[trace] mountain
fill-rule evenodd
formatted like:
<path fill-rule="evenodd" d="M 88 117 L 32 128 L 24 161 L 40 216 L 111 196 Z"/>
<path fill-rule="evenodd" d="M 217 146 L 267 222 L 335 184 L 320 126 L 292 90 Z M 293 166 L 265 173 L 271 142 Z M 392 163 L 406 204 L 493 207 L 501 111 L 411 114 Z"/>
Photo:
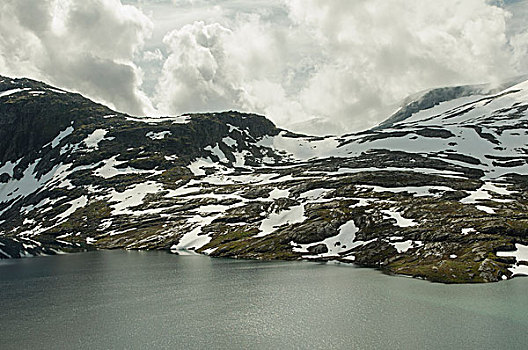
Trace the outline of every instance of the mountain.
<path fill-rule="evenodd" d="M 380 129 L 391 126 L 408 118 L 417 112 L 434 107 L 444 102 L 450 101 L 464 97 L 477 96 L 489 96 L 497 94 L 524 81 L 528 80 L 528 76 L 520 76 L 497 86 L 493 84 L 487 84 L 456 86 L 431 89 L 412 95 L 405 99 L 401 107 L 390 117 L 381 123 L 374 130 Z"/>
<path fill-rule="evenodd" d="M 200 253 L 220 257 L 351 262 L 393 273 L 449 283 L 497 281 L 528 273 L 528 81 L 496 91 L 468 90 L 426 94 L 402 107 L 399 114 L 373 130 L 335 137 L 317 137 L 295 134 L 279 128 L 264 117 L 235 111 L 154 118 L 135 117 L 120 113 L 80 96 L 33 80 L 0 77 L 0 258 L 7 258 L 97 249 L 157 249 L 182 254 Z"/>

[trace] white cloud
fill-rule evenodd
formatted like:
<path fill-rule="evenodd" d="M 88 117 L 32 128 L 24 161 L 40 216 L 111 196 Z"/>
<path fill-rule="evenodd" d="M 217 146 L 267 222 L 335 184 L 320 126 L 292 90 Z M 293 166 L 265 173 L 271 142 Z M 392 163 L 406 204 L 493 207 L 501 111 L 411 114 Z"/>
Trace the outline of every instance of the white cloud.
<path fill-rule="evenodd" d="M 162 52 L 159 50 L 161 49 L 156 49 L 152 51 L 148 51 L 148 50 L 143 52 L 143 60 L 147 62 L 158 61 L 163 61 L 164 58 Z"/>
<path fill-rule="evenodd" d="M 363 129 L 372 126 L 386 118 L 399 102 L 408 95 L 432 87 L 499 80 L 521 73 L 526 47 L 525 32 L 509 40 L 507 36 L 507 22 L 511 16 L 505 9 L 491 5 L 483 0 L 448 0 L 440 2 L 432 0 L 335 0 L 331 2 L 320 0 L 290 0 L 280 9 L 289 15 L 286 22 L 276 10 L 273 17 L 263 13 L 239 14 L 223 19 L 222 24 L 197 22 L 172 32 L 164 38 L 171 54 L 165 63 L 158 96 L 159 107 L 175 112 L 192 110 L 243 109 L 265 114 L 282 126 L 293 126 L 300 131 L 319 132 L 338 132 Z"/>
<path fill-rule="evenodd" d="M 8 0 L 0 5 L 0 68 L 0 74 L 27 75 L 82 92 L 90 97 L 109 102 L 121 110 L 133 113 L 151 109 L 151 100 L 162 113 L 178 114 L 191 111 L 242 110 L 265 114 L 280 126 L 310 133 L 339 133 L 363 129 L 372 126 L 386 118 L 403 98 L 418 91 L 439 86 L 498 81 L 514 75 L 527 73 L 528 32 L 524 25 L 528 12 L 527 2 L 492 2 L 485 0 L 332 0 L 253 0 L 127 0 L 125 6 L 119 0 L 48 0 L 36 2 L 29 0 Z"/>
<path fill-rule="evenodd" d="M 500 8 L 488 5 L 485 1 L 475 0 L 460 1 L 404 0 L 387 1 L 383 0 L 353 1 L 336 0 L 331 2 L 316 0 L 293 0 L 289 2 L 292 21 L 312 34 L 320 51 L 325 53 L 324 62 L 309 80 L 307 86 L 300 94 L 300 98 L 308 113 L 337 119 L 342 128 L 355 130 L 370 126 L 386 117 L 393 105 L 409 94 L 427 88 L 444 85 L 485 82 L 492 78 L 502 78 L 518 73 L 511 67 L 511 56 L 507 45 L 505 21 L 510 14 Z"/>
<path fill-rule="evenodd" d="M 152 21 L 135 7 L 122 5 L 119 0 L 85 0 L 81 1 L 57 0 L 34 1 L 30 0 L 6 0 L 0 5 L 0 56 L 3 63 L 1 74 L 30 77 L 45 80 L 50 83 L 81 92 L 96 100 L 105 102 L 123 111 L 140 114 L 150 103 L 147 98 L 139 89 L 141 82 L 141 71 L 132 61 L 137 51 L 141 49 L 152 28 Z"/>
<path fill-rule="evenodd" d="M 243 89 L 235 87 L 239 84 L 239 75 L 233 71 L 228 60 L 224 46 L 226 38 L 231 35 L 231 31 L 219 24 L 206 25 L 202 22 L 196 22 L 191 25 L 187 25 L 166 35 L 163 41 L 168 47 L 170 54 L 164 64 L 158 90 L 159 108 L 179 113 L 194 111 L 200 111 L 224 109 L 240 104 L 243 93 Z"/>

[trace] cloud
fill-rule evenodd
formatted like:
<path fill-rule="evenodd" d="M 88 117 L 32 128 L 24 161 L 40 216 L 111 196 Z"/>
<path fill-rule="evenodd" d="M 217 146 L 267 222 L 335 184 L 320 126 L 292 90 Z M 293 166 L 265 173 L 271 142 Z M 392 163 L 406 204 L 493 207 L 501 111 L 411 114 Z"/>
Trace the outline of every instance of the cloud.
<path fill-rule="evenodd" d="M 224 47 L 225 38 L 231 35 L 231 31 L 218 24 L 206 25 L 202 22 L 196 22 L 191 25 L 187 25 L 166 35 L 163 41 L 167 45 L 170 54 L 164 64 L 158 91 L 159 107 L 164 110 L 183 112 L 225 109 L 240 103 L 240 98 L 243 93 L 242 89 L 234 87 L 239 83 L 237 74 L 231 71 Z"/>
<path fill-rule="evenodd" d="M 507 23 L 512 16 L 507 10 L 480 0 L 448 0 L 441 2 L 430 0 L 361 0 L 355 1 L 291 0 L 267 13 L 247 13 L 243 11 L 219 24 L 198 21 L 171 32 L 164 39 L 169 55 L 164 65 L 156 99 L 161 109 L 177 113 L 192 110 L 242 109 L 266 114 L 282 126 L 290 126 L 306 132 L 338 132 L 365 129 L 385 119 L 403 98 L 418 91 L 439 86 L 497 81 L 523 72 L 528 41 L 526 32 L 516 33 L 516 37 L 509 37 Z M 280 16 L 282 11 L 287 14 L 286 21 Z"/>
<path fill-rule="evenodd" d="M 6 0 L 0 6 L 0 60 L 3 64 L 1 74 L 30 77 L 45 80 L 49 83 L 81 92 L 99 101 L 105 102 L 118 109 L 140 115 L 150 104 L 149 99 L 138 89 L 142 82 L 141 71 L 133 62 L 134 57 L 142 47 L 152 28 L 153 22 L 134 6 L 122 5 L 119 0 L 87 0 L 83 1 L 55 0 L 34 1 L 30 0 Z"/>
<path fill-rule="evenodd" d="M 152 111 L 154 106 L 159 113 L 178 114 L 188 112 L 234 109 L 264 114 L 282 127 L 309 133 L 341 133 L 368 128 L 387 118 L 405 97 L 422 90 L 440 86 L 499 81 L 528 71 L 528 33 L 524 24 L 528 15 L 528 3 L 521 1 L 453 0 L 438 1 L 430 0 L 253 0 L 123 0 L 128 6 L 117 0 L 46 0 L 37 2 L 30 0 L 6 0 L 0 6 L 0 74 L 25 75 L 81 92 L 97 100 L 107 102 L 120 110 L 135 114 Z"/>
<path fill-rule="evenodd" d="M 457 84 L 486 82 L 491 79 L 501 79 L 518 73 L 512 65 L 512 55 L 506 36 L 506 23 L 509 13 L 501 8 L 488 5 L 485 1 L 475 0 L 462 1 L 400 0 L 386 1 L 380 0 L 352 1 L 291 0 L 289 4 L 291 18 L 295 25 L 311 32 L 318 50 L 325 53 L 323 61 L 300 94 L 300 99 L 309 114 L 318 115 L 328 119 L 336 118 L 342 128 L 355 130 L 370 126 L 384 119 L 398 101 L 411 93 L 432 87 Z"/>

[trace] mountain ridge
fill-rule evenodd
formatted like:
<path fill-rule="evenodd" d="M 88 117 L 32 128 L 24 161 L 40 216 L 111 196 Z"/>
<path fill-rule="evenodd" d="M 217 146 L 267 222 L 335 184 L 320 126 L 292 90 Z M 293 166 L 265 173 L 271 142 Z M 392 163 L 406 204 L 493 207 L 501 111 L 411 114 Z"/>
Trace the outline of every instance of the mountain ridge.
<path fill-rule="evenodd" d="M 528 243 L 527 187 L 528 155 L 526 142 L 528 91 L 522 83 L 495 94 L 462 96 L 416 112 L 381 129 L 340 136 L 318 137 L 295 134 L 279 128 L 262 116 L 231 111 L 158 118 L 134 117 L 114 111 L 80 96 L 35 81 L 0 77 L 0 160 L 0 259 L 98 248 L 159 249 L 183 254 L 196 252 L 216 256 L 262 259 L 337 260 L 446 283 L 497 281 L 528 273 L 522 251 Z"/>
<path fill-rule="evenodd" d="M 528 76 L 519 76 L 499 84 L 488 84 L 464 85 L 445 87 L 430 89 L 414 94 L 406 98 L 399 109 L 392 115 L 370 130 L 377 130 L 392 126 L 395 123 L 403 121 L 408 118 L 413 114 L 436 106 L 441 103 L 464 97 L 475 95 L 479 95 L 483 97 L 493 95 L 518 84 L 528 80 Z"/>

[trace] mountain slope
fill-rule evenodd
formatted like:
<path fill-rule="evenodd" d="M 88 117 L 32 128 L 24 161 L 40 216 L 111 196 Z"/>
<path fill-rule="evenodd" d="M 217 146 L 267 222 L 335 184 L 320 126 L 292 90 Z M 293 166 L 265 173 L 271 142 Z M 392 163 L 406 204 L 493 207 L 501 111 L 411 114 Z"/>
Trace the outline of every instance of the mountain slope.
<path fill-rule="evenodd" d="M 374 130 L 381 129 L 392 126 L 396 123 L 403 121 L 418 112 L 432 108 L 442 103 L 465 97 L 474 96 L 488 96 L 493 95 L 525 81 L 528 77 L 526 76 L 520 76 L 514 79 L 496 86 L 490 84 L 470 85 L 437 88 L 425 91 L 408 97 L 399 109 L 394 114 L 374 128 Z"/>
<path fill-rule="evenodd" d="M 31 80 L 0 79 L 0 258 L 99 248 L 164 249 L 182 254 L 194 251 L 211 255 L 263 259 L 299 259 L 338 260 L 443 282 L 492 282 L 528 272 L 522 253 L 528 243 L 527 187 L 528 161 L 527 131 L 528 83 L 522 83 L 494 94 L 462 96 L 413 113 L 371 131 L 337 137 L 314 137 L 293 134 L 278 128 L 262 116 L 230 112 L 158 118 L 139 118 L 118 113 L 75 94 L 68 93 Z"/>

